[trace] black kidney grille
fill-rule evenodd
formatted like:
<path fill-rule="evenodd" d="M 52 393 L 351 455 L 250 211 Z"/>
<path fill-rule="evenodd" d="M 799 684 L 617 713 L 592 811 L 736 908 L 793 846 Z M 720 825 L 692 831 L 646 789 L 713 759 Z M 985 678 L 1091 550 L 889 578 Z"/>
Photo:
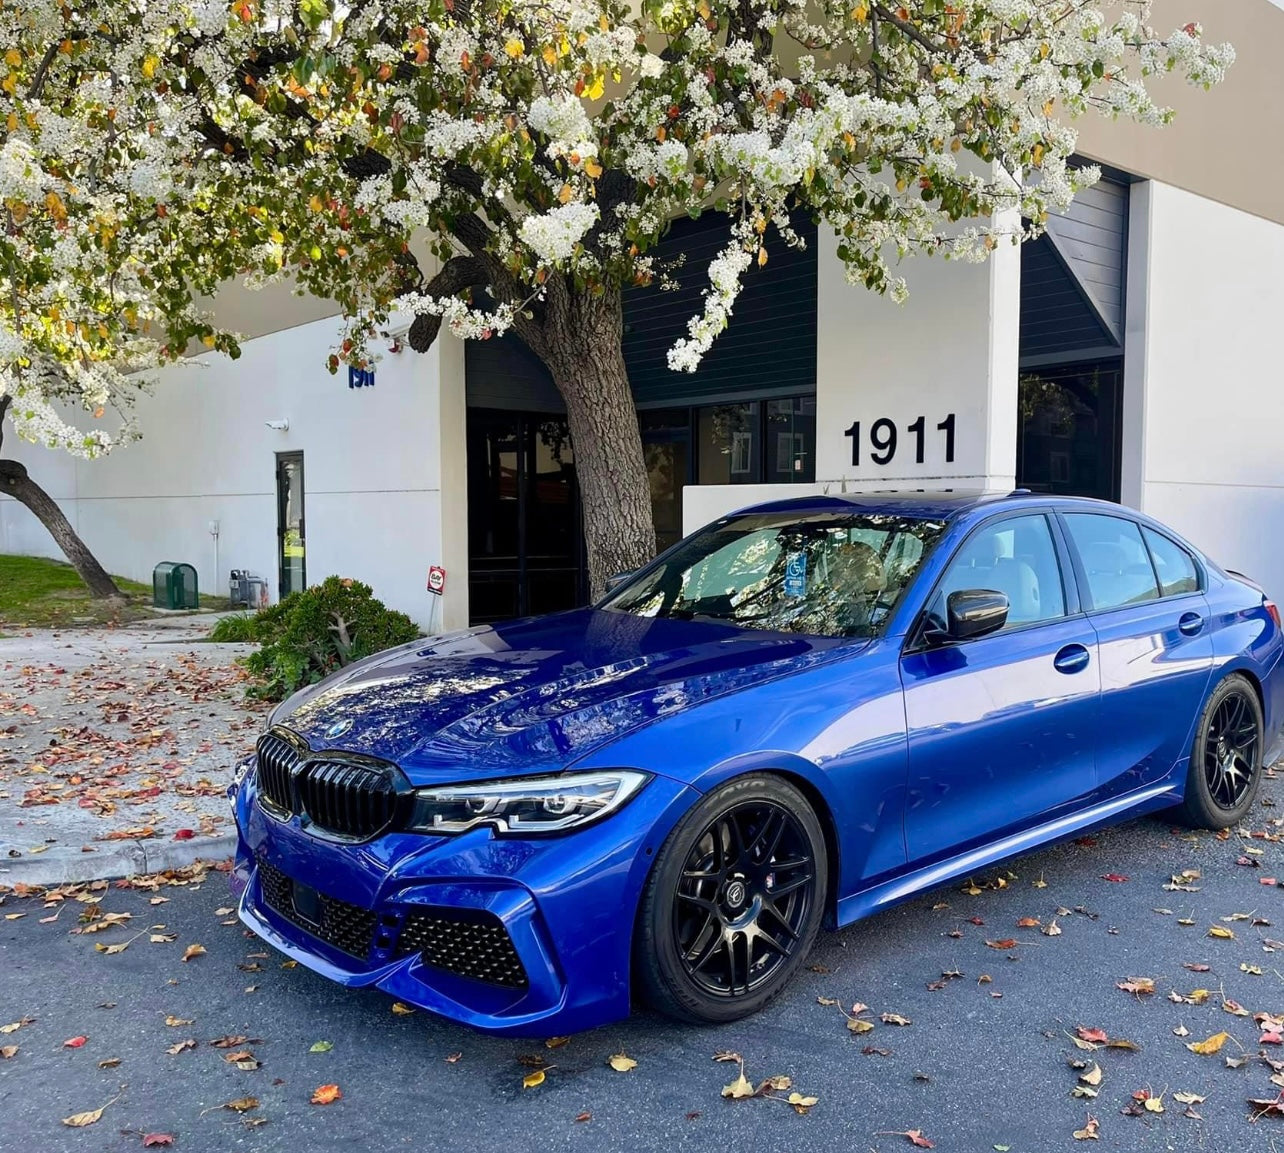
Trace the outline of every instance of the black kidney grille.
<path fill-rule="evenodd" d="M 294 902 L 294 882 L 286 874 L 266 861 L 260 860 L 258 866 L 260 890 L 266 904 L 285 919 L 336 948 L 362 961 L 368 960 L 377 918 L 374 912 L 319 893 L 321 913 L 320 924 L 309 923 L 298 915 Z"/>
<path fill-rule="evenodd" d="M 292 773 L 300 758 L 299 752 L 290 742 L 273 732 L 268 732 L 259 739 L 257 746 L 257 768 L 259 793 L 272 805 L 287 812 L 293 809 L 291 782 Z"/>
<path fill-rule="evenodd" d="M 481 910 L 462 911 L 444 907 L 434 907 L 431 911 L 415 912 L 407 916 L 398 941 L 397 956 L 405 956 L 418 951 L 424 964 L 462 976 L 509 988 L 525 988 L 528 984 L 527 975 L 505 927 L 497 915 Z"/>
<path fill-rule="evenodd" d="M 389 773 L 366 765 L 333 761 L 316 761 L 306 765 L 296 780 L 302 810 L 314 825 L 337 834 L 358 838 L 372 837 L 388 826 L 394 815 L 397 797 L 395 786 Z"/>

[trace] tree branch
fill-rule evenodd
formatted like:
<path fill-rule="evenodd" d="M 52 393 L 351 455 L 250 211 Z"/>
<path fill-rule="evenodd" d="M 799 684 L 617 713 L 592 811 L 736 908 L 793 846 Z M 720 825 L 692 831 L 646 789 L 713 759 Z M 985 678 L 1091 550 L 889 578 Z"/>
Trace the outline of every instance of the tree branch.
<path fill-rule="evenodd" d="M 439 298 L 454 295 L 468 288 L 487 283 L 487 278 L 482 263 L 473 257 L 460 255 L 449 259 L 426 287 L 423 294 Z M 417 315 L 408 332 L 408 342 L 413 350 L 420 353 L 427 352 L 438 336 L 441 324 L 441 317 L 424 313 Z"/>
<path fill-rule="evenodd" d="M 944 52 L 943 46 L 935 43 L 911 23 L 903 20 L 884 5 L 875 3 L 871 9 L 884 20 L 891 24 L 909 38 L 931 53 L 935 54 Z"/>

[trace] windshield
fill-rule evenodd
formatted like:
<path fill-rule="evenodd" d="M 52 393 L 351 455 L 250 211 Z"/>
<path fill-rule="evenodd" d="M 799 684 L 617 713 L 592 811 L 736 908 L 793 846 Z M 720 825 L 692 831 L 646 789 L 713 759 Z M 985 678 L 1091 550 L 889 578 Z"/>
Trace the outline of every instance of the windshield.
<path fill-rule="evenodd" d="M 880 630 L 943 528 L 945 522 L 898 515 L 826 513 L 801 516 L 794 514 L 744 515 L 704 530 L 679 545 L 658 564 L 646 570 L 609 595 L 601 607 L 643 616 L 709 620 L 758 629 L 834 637 L 870 637 Z"/>

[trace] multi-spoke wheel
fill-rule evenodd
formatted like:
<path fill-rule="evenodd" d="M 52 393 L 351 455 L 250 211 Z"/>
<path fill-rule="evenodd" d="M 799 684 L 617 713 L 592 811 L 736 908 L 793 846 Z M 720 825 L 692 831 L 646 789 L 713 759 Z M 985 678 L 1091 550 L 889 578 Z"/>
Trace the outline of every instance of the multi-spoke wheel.
<path fill-rule="evenodd" d="M 736 780 L 709 795 L 683 819 L 662 847 L 644 893 L 637 934 L 637 967 L 642 988 L 655 1007 L 676 1016 L 726 1022 L 756 1011 L 784 987 L 805 958 L 821 923 L 827 878 L 826 848 L 819 820 L 803 795 L 791 784 L 775 776 L 757 775 Z"/>
<path fill-rule="evenodd" d="M 1223 829 L 1237 823 L 1248 813 L 1260 783 L 1263 746 L 1263 713 L 1256 692 L 1245 678 L 1237 674 L 1228 677 L 1218 684 L 1205 707 L 1197 730 L 1189 768 L 1183 812 L 1191 824 Z"/>

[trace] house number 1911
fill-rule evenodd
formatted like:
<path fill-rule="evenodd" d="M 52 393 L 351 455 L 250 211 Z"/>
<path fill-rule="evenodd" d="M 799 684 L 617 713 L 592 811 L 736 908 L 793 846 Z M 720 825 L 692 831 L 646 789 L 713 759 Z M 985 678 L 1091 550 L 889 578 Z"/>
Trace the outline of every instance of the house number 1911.
<path fill-rule="evenodd" d="M 874 421 L 869 425 L 868 434 L 870 448 L 869 458 L 872 463 L 882 466 L 890 464 L 896 455 L 898 444 L 898 428 L 893 420 L 885 417 Z M 914 422 L 906 426 L 905 432 L 915 437 L 915 463 L 923 464 L 925 460 L 926 442 L 926 417 L 920 415 Z M 944 435 L 944 463 L 953 463 L 955 450 L 955 413 L 949 413 L 935 428 Z M 844 433 L 852 442 L 851 464 L 857 467 L 861 464 L 862 438 L 862 422 L 856 421 Z"/>

